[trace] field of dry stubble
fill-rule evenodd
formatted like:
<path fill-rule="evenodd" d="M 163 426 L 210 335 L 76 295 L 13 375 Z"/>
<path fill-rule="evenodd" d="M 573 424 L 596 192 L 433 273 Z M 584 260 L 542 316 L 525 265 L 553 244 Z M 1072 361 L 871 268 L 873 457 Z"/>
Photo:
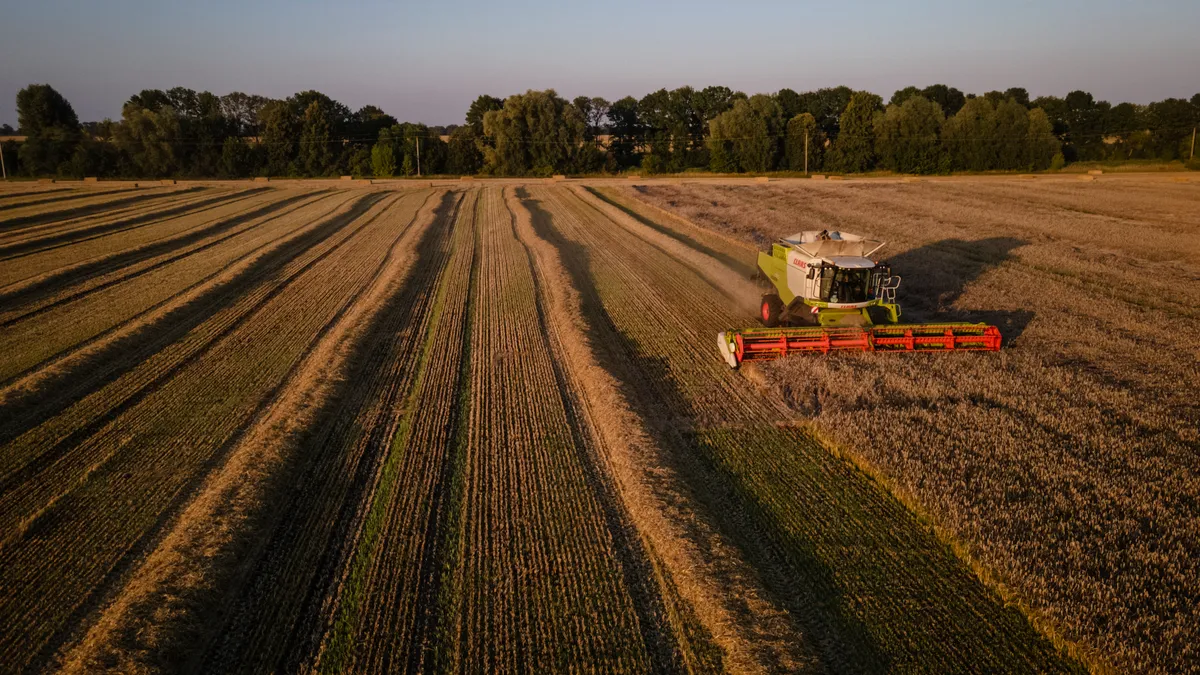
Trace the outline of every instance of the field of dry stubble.
<path fill-rule="evenodd" d="M 628 208 L 746 261 L 770 240 L 803 229 L 838 228 L 889 242 L 882 254 L 903 279 L 898 295 L 907 321 L 962 320 L 995 322 L 1005 335 L 1001 353 L 883 357 L 856 354 L 769 363 L 752 377 L 859 461 L 960 544 L 960 552 L 1053 634 L 1077 643 L 1094 662 L 1122 671 L 1193 671 L 1200 667 L 1200 485 L 1195 464 L 1200 436 L 1200 182 L 1130 176 L 1095 181 L 995 179 L 924 181 L 801 182 L 768 186 L 652 185 L 598 190 Z"/>
<path fill-rule="evenodd" d="M 981 181 L 728 184 L 447 182 L 344 186 L 332 181 L 145 186 L 4 185 L 0 200 L 0 660 L 17 672 L 118 670 L 128 672 L 516 672 L 581 669 L 615 672 L 878 672 L 962 668 L 990 672 L 1077 672 L 1088 666 L 1157 672 L 1198 669 L 1197 450 L 1198 187 L 1141 179 L 1088 183 Z M 777 236 L 812 227 L 839 228 L 887 240 L 907 320 L 974 319 L 1000 324 L 1007 346 L 998 354 L 840 356 L 795 359 L 731 372 L 715 352 L 716 331 L 754 324 L 753 250 Z"/>

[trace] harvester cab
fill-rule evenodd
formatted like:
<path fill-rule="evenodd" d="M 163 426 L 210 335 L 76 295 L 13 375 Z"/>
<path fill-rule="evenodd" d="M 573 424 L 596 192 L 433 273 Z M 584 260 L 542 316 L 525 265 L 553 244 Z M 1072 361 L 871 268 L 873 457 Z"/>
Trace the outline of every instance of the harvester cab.
<path fill-rule="evenodd" d="M 759 277 L 770 282 L 772 290 L 763 296 L 760 309 L 763 324 L 769 328 L 783 324 L 832 326 L 847 325 L 869 325 L 876 322 L 899 323 L 900 309 L 893 299 L 900 280 L 892 275 L 888 266 L 869 257 L 883 247 L 884 243 L 848 233 L 823 231 L 803 231 L 771 245 L 771 249 L 758 255 Z"/>
<path fill-rule="evenodd" d="M 764 327 L 726 331 L 718 334 L 718 346 L 727 363 L 734 369 L 747 360 L 773 359 L 800 352 L 859 351 L 906 351 L 999 350 L 1001 335 L 995 326 L 968 323 L 900 324 L 901 310 L 895 299 L 901 278 L 892 274 L 889 266 L 870 257 L 884 246 L 882 242 L 839 231 L 803 231 L 773 243 L 768 251 L 759 252 L 757 278 L 769 288 L 760 301 L 759 315 Z"/>

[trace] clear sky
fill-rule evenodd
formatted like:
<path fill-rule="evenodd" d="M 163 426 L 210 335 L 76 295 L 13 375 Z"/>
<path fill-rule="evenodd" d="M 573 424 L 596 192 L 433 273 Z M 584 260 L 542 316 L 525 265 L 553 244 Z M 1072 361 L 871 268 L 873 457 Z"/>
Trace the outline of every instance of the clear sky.
<path fill-rule="evenodd" d="M 1200 0 L 970 0 L 917 2 L 913 0 L 734 1 L 478 2 L 419 3 L 371 1 L 324 3 L 295 0 L 176 2 L 169 0 L 7 0 L 0 8 L 0 119 L 16 126 L 15 94 L 25 84 L 48 81 L 70 100 L 83 121 L 119 116 L 122 102 L 141 89 L 180 86 L 222 94 L 236 90 L 276 97 L 315 88 L 355 108 L 371 103 L 404 120 L 438 124 L 461 123 L 469 102 L 481 92 L 501 96 L 529 89 L 554 88 L 563 96 L 639 96 L 661 87 L 723 85 L 753 94 L 788 87 L 800 91 L 843 84 L 888 96 L 899 87 L 942 82 L 972 93 L 1023 85 L 1033 96 L 1083 89 L 1104 100 L 1142 102 L 1200 93 Z"/>

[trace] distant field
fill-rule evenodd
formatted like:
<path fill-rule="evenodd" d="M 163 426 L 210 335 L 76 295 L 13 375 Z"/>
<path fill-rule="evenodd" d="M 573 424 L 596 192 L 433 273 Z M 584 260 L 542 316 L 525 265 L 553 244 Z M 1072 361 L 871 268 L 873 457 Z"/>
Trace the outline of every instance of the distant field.
<path fill-rule="evenodd" d="M 394 183 L 346 188 L 329 181 L 145 186 L 0 185 L 0 660 L 15 671 L 626 672 L 885 672 L 889 671 L 1076 672 L 1089 665 L 1150 672 L 1200 669 L 1197 564 L 1197 309 L 1200 305 L 1200 185 L 1126 176 L 1112 180 L 803 181 Z M 885 238 L 907 319 L 981 319 L 999 324 L 1008 344 L 1000 354 L 838 356 L 729 370 L 715 350 L 716 331 L 754 324 L 753 250 L 777 236 L 817 226 Z"/>

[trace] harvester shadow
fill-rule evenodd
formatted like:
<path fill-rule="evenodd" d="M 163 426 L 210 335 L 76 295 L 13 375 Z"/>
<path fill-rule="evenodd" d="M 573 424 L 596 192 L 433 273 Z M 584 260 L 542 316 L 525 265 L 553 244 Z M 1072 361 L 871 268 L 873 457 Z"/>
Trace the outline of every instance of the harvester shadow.
<path fill-rule="evenodd" d="M 688 503 L 695 506 L 703 523 L 684 523 L 687 536 L 699 551 L 710 549 L 711 526 L 750 563 L 773 604 L 786 610 L 815 648 L 821 661 L 816 670 L 859 673 L 887 671 L 888 661 L 864 626 L 853 614 L 830 572 L 811 552 L 813 546 L 793 541 L 783 546 L 765 524 L 764 515 L 738 488 L 735 478 L 713 460 L 712 451 L 693 427 L 694 407 L 676 383 L 665 357 L 646 355 L 631 337 L 615 326 L 599 295 L 588 249 L 562 236 L 554 226 L 552 215 L 523 190 L 517 190 L 524 206 L 530 211 L 535 232 L 558 250 L 573 284 L 579 292 L 589 341 L 599 364 L 614 377 L 625 400 L 642 421 L 684 484 L 674 486 Z M 749 599 L 729 596 L 727 608 L 746 632 L 755 633 L 756 625 Z M 720 578 L 735 571 L 724 569 L 717 572 L 721 585 L 732 590 L 739 586 L 732 576 Z M 771 663 L 775 654 L 758 654 L 761 663 Z M 768 644 L 777 641 L 774 636 L 762 636 Z"/>
<path fill-rule="evenodd" d="M 953 322 L 984 322 L 999 326 L 1005 346 L 1018 339 L 1035 315 L 1031 310 L 981 310 L 952 307 L 970 284 L 1012 257 L 1012 251 L 1030 242 L 1012 237 L 995 237 L 972 241 L 946 239 L 903 252 L 888 259 L 893 272 L 904 280 L 897 297 L 903 309 L 902 322 L 909 323 Z"/>
<path fill-rule="evenodd" d="M 286 265 L 307 250 L 353 222 L 380 198 L 379 194 L 361 197 L 348 212 L 329 218 L 310 231 L 262 255 L 234 278 L 210 289 L 198 297 L 128 335 L 117 339 L 62 371 L 46 377 L 30 390 L 16 395 L 2 407 L 3 414 L 0 418 L 0 446 L 54 418 L 85 397 L 120 378 L 156 353 L 182 338 L 223 309 L 234 304 L 254 287 L 273 280 Z M 101 418 L 90 422 L 74 434 L 60 439 L 52 456 L 93 431 L 133 404 L 152 389 L 151 385 L 132 396 Z"/>

